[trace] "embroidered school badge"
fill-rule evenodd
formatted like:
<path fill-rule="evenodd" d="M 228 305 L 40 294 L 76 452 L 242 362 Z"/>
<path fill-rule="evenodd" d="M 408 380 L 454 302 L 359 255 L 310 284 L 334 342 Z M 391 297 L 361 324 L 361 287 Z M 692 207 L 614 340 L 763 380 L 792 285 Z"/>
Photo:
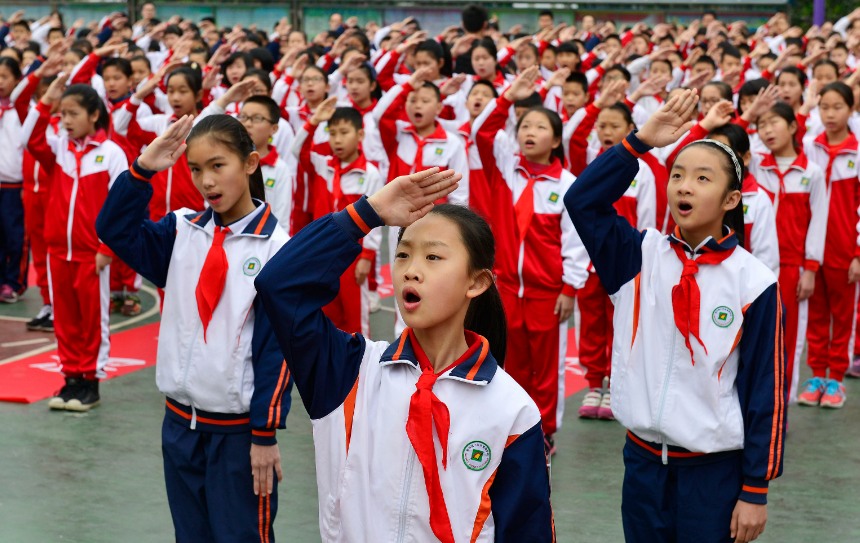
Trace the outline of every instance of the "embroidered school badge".
<path fill-rule="evenodd" d="M 275 182 L 275 180 L 270 178 L 266 180 L 265 185 L 270 188 L 271 188 L 274 186 Z"/>
<path fill-rule="evenodd" d="M 273 142 L 273 138 L 271 135 L 268 139 L 268 144 L 272 144 Z"/>
<path fill-rule="evenodd" d="M 715 309 L 712 315 L 712 320 L 717 326 L 725 328 L 731 325 L 733 321 L 733 311 L 729 308 L 725 306 L 720 306 Z"/>
<path fill-rule="evenodd" d="M 855 164 L 853 161 L 849 160 L 848 165 L 849 168 L 854 168 Z"/>
<path fill-rule="evenodd" d="M 637 184 L 637 180 L 634 179 L 631 183 L 631 188 L 635 188 Z"/>
<path fill-rule="evenodd" d="M 255 257 L 252 257 L 245 261 L 243 267 L 243 271 L 245 275 L 250 276 L 254 276 L 258 274 L 262 266 L 259 260 Z"/>
<path fill-rule="evenodd" d="M 472 441 L 465 446 L 463 450 L 463 460 L 465 465 L 470 469 L 476 471 L 480 471 L 486 468 L 490 461 L 491 457 L 491 451 L 488 445 L 480 441 Z"/>
<path fill-rule="evenodd" d="M 102 163 L 104 159 L 104 156 L 96 156 L 95 161 L 97 163 Z"/>
<path fill-rule="evenodd" d="M 805 186 L 809 184 L 810 179 L 806 177 L 803 177 L 801 180 L 801 185 Z"/>
<path fill-rule="evenodd" d="M 746 215 L 748 210 L 748 205 L 743 205 L 743 214 Z"/>
<path fill-rule="evenodd" d="M 443 153 L 443 149 L 441 148 L 436 148 L 435 153 L 437 155 L 442 155 Z"/>
<path fill-rule="evenodd" d="M 365 178 L 364 177 L 360 177 L 358 181 L 359 186 L 360 185 L 364 185 L 363 184 L 365 180 Z"/>
<path fill-rule="evenodd" d="M 549 197 L 549 201 L 556 204 L 559 198 L 559 194 L 552 192 Z"/>

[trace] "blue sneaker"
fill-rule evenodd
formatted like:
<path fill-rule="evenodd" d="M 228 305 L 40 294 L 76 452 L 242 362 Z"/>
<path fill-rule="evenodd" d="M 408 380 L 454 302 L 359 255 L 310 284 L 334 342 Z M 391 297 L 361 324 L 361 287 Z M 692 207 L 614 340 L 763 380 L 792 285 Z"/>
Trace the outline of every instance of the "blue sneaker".
<path fill-rule="evenodd" d="M 827 383 L 825 392 L 821 398 L 820 405 L 821 407 L 834 408 L 842 408 L 845 402 L 845 391 L 843 383 L 839 382 L 834 379 L 830 379 Z"/>
<path fill-rule="evenodd" d="M 806 388 L 798 397 L 798 403 L 801 405 L 818 406 L 825 391 L 825 381 L 819 377 L 815 377 L 808 380 L 801 386 Z"/>

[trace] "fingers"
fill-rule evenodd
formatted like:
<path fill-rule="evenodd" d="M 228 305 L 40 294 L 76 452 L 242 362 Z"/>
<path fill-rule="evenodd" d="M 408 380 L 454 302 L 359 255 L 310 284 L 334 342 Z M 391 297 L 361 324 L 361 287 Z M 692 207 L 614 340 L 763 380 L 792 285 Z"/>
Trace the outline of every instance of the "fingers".
<path fill-rule="evenodd" d="M 260 481 L 259 472 L 258 468 L 252 467 L 253 485 L 255 495 L 259 495 L 260 485 Z"/>
<path fill-rule="evenodd" d="M 271 494 L 274 489 L 273 472 L 274 472 L 273 467 L 271 464 L 264 468 L 266 474 L 266 484 L 265 489 L 267 494 Z"/>
<path fill-rule="evenodd" d="M 411 174 L 408 177 L 411 182 L 417 183 L 421 186 L 420 182 L 436 174 L 440 171 L 439 167 L 432 168 Z"/>

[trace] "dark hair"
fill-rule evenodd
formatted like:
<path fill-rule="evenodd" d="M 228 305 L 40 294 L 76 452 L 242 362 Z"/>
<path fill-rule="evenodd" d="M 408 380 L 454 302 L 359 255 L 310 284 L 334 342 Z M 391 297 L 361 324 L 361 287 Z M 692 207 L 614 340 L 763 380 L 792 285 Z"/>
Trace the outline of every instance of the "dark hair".
<path fill-rule="evenodd" d="M 222 114 L 217 114 L 206 117 L 196 124 L 186 138 L 186 143 L 189 147 L 195 139 L 205 136 L 209 136 L 229 149 L 244 161 L 255 151 L 255 146 L 243 124 L 230 115 Z M 265 190 L 261 168 L 258 164 L 257 170 L 249 176 L 249 186 L 251 197 L 265 202 Z"/>
<path fill-rule="evenodd" d="M 631 74 L 623 65 L 617 64 L 606 70 L 606 74 L 612 71 L 619 71 L 627 82 L 631 82 Z"/>
<path fill-rule="evenodd" d="M 315 64 L 311 64 L 309 63 L 302 72 L 301 74 L 296 74 L 292 77 L 299 79 L 309 70 L 315 70 L 319 72 L 323 77 L 327 85 L 328 83 L 328 74 L 321 68 Z"/>
<path fill-rule="evenodd" d="M 727 151 L 722 147 L 706 140 L 697 140 L 683 147 L 676 157 L 675 164 L 683 151 L 694 146 L 704 146 L 715 151 L 721 158 L 724 170 L 729 179 L 729 183 L 724 194 L 736 190 L 742 193 L 744 166 L 742 157 L 733 149 Z M 743 200 L 742 195 L 736 207 L 726 212 L 723 218 L 723 225 L 727 226 L 733 230 L 741 246 L 745 246 L 745 233 L 743 207 Z M 730 151 L 741 167 L 741 173 L 742 177 L 739 179 L 731 156 L 728 154 Z M 745 136 L 745 131 L 741 129 Z"/>
<path fill-rule="evenodd" d="M 2 50 L 7 51 L 14 53 L 16 62 L 20 64 L 23 59 L 22 52 L 16 48 L 14 47 L 7 47 Z"/>
<path fill-rule="evenodd" d="M 22 52 L 25 51 L 29 51 L 33 53 L 38 57 L 41 53 L 41 47 L 39 43 L 34 41 L 29 41 L 27 45 Z"/>
<path fill-rule="evenodd" d="M 839 71 L 838 66 L 832 61 L 828 59 L 824 59 L 819 61 L 814 65 L 813 70 L 814 75 L 815 70 L 822 66 L 828 66 L 832 67 L 838 78 Z"/>
<path fill-rule="evenodd" d="M 246 69 L 254 67 L 253 58 L 249 53 L 238 51 L 236 51 L 229 56 L 227 60 L 225 60 L 221 67 L 221 73 L 225 76 L 222 80 L 222 84 L 228 87 L 232 85 L 226 76 L 227 69 L 238 60 L 242 60 Z"/>
<path fill-rule="evenodd" d="M 766 59 L 775 60 L 778 58 L 777 55 L 772 52 L 769 52 L 761 56 L 761 59 Z"/>
<path fill-rule="evenodd" d="M 738 94 L 738 107 L 737 105 L 738 114 L 743 114 L 742 100 L 744 97 L 757 96 L 762 89 L 766 89 L 771 83 L 765 78 L 760 78 L 745 82 L 740 88 Z"/>
<path fill-rule="evenodd" d="M 146 63 L 150 72 L 152 72 L 151 64 L 148 58 L 144 55 L 135 55 L 129 59 L 129 62 L 141 61 Z"/>
<path fill-rule="evenodd" d="M 708 64 L 711 68 L 715 70 L 716 68 L 716 64 L 714 60 L 710 57 L 708 56 L 700 56 L 702 57 L 698 58 L 694 64 L 694 66 L 697 64 Z"/>
<path fill-rule="evenodd" d="M 796 126 L 795 136 L 793 142 L 795 147 L 799 147 L 799 143 L 797 139 L 798 132 L 797 131 L 798 126 L 797 121 L 793 108 L 785 102 L 779 101 L 769 110 L 775 114 L 785 120 L 789 128 L 793 122 Z"/>
<path fill-rule="evenodd" d="M 839 94 L 850 108 L 853 110 L 854 106 L 854 96 L 850 87 L 846 84 L 840 81 L 836 81 L 826 85 L 821 89 L 820 94 L 821 98 L 828 92 L 835 92 Z"/>
<path fill-rule="evenodd" d="M 254 95 L 247 98 L 242 104 L 259 104 L 268 109 L 269 120 L 274 124 L 278 124 L 280 117 L 280 108 L 277 103 L 270 96 Z"/>
<path fill-rule="evenodd" d="M 375 70 L 369 63 L 365 62 L 359 65 L 356 69 L 364 72 L 368 78 L 371 83 L 376 85 L 372 89 L 370 94 L 371 98 L 377 100 L 382 97 L 382 90 L 378 83 L 377 79 L 377 75 Z"/>
<path fill-rule="evenodd" d="M 110 119 L 104 103 L 95 90 L 90 85 L 84 84 L 75 84 L 68 87 L 63 93 L 61 99 L 69 97 L 75 98 L 78 103 L 89 115 L 98 112 L 98 117 L 94 124 L 96 128 L 108 131 L 110 124 Z"/>
<path fill-rule="evenodd" d="M 484 7 L 479 5 L 472 4 L 465 7 L 462 12 L 462 21 L 464 30 L 468 33 L 476 33 L 482 31 L 489 18 L 488 10 Z"/>
<path fill-rule="evenodd" d="M 565 81 L 565 83 L 573 83 L 581 86 L 583 90 L 583 93 L 588 93 L 588 89 L 589 85 L 587 78 L 584 73 L 578 72 L 571 72 Z"/>
<path fill-rule="evenodd" d="M 492 83 L 488 81 L 484 80 L 478 80 L 473 83 L 472 87 L 469 92 L 470 95 L 472 91 L 479 86 L 484 86 L 488 87 L 491 91 L 494 98 L 498 98 L 498 93 Z"/>
<path fill-rule="evenodd" d="M 371 48 L 371 44 L 369 39 L 364 32 L 354 32 L 350 37 L 350 39 L 356 39 L 361 43 L 362 47 L 360 50 L 364 55 L 369 56 Z"/>
<path fill-rule="evenodd" d="M 837 42 L 834 46 L 832 50 L 839 49 L 846 50 L 844 51 L 848 52 L 848 49 L 846 45 L 842 42 Z M 788 41 L 787 39 L 786 42 Z"/>
<path fill-rule="evenodd" d="M 471 55 L 476 49 L 481 48 L 485 49 L 494 60 L 498 59 L 497 58 L 497 49 L 495 44 L 492 38 L 487 37 L 474 41 L 472 48 L 470 52 L 470 59 Z M 498 69 L 498 62 L 497 67 Z"/>
<path fill-rule="evenodd" d="M 553 13 L 551 10 L 543 10 L 539 12 L 539 17 L 544 16 L 548 16 L 552 19 L 554 18 Z"/>
<path fill-rule="evenodd" d="M 507 344 L 507 328 L 504 308 L 493 274 L 496 249 L 495 241 L 491 228 L 484 218 L 468 207 L 450 204 L 440 204 L 433 207 L 429 213 L 438 215 L 457 225 L 462 241 L 469 255 L 469 270 L 472 274 L 480 272 L 487 273 L 493 279 L 487 290 L 482 294 L 471 300 L 464 322 L 464 328 L 484 337 L 488 341 L 490 351 L 500 367 L 504 366 Z M 406 228 L 401 228 L 398 235 L 399 244 Z"/>
<path fill-rule="evenodd" d="M 263 41 L 260 36 L 260 35 L 253 31 L 246 29 L 244 29 L 245 34 L 244 39 L 247 42 L 251 42 L 259 47 L 263 47 Z"/>
<path fill-rule="evenodd" d="M 788 66 L 790 67 L 783 68 L 775 80 L 777 85 L 784 74 L 791 74 L 795 76 L 799 82 L 801 86 L 805 88 L 807 82 L 807 78 L 806 73 L 802 70 L 795 66 Z"/>
<path fill-rule="evenodd" d="M 259 61 L 261 68 L 264 72 L 269 73 L 273 71 L 275 66 L 274 58 L 269 50 L 261 47 L 250 50 L 249 54 L 252 58 L 252 62 L 248 68 L 254 68 L 255 66 L 254 61 Z"/>
<path fill-rule="evenodd" d="M 181 37 L 183 33 L 182 29 L 177 25 L 169 25 L 164 31 L 164 35 L 173 34 Z"/>
<path fill-rule="evenodd" d="M 516 132 L 518 132 L 523 121 L 529 114 L 536 112 L 545 115 L 549 121 L 553 131 L 553 137 L 561 139 L 563 132 L 563 124 L 560 117 L 556 112 L 541 106 L 537 106 L 531 108 L 522 115 L 518 121 L 516 127 Z M 565 158 L 562 142 L 556 147 L 551 150 L 551 156 L 558 158 L 564 164 Z"/>
<path fill-rule="evenodd" d="M 717 88 L 718 91 L 722 99 L 730 101 L 734 100 L 733 99 L 733 90 L 730 85 L 724 82 L 720 81 L 710 81 L 701 88 L 703 89 L 710 86 Z"/>
<path fill-rule="evenodd" d="M 104 73 L 104 70 L 109 67 L 114 67 L 123 74 L 127 78 L 131 77 L 133 72 L 130 61 L 124 58 L 116 57 L 106 59 L 102 67 L 102 73 Z"/>
<path fill-rule="evenodd" d="M 674 69 L 671 62 L 667 59 L 658 59 L 653 61 L 652 62 L 651 64 L 652 70 L 654 65 L 658 63 L 662 63 L 666 65 L 669 70 L 669 72 L 671 75 Z M 650 76 L 650 72 L 649 70 L 649 74 Z"/>
<path fill-rule="evenodd" d="M 619 42 L 620 44 L 621 40 L 620 35 L 616 34 L 609 34 L 604 38 L 604 42 L 605 44 L 608 40 L 613 39 Z"/>
<path fill-rule="evenodd" d="M 628 125 L 633 125 L 635 130 L 636 124 L 632 117 L 630 109 L 622 102 L 618 102 L 600 111 L 615 111 L 621 114 Z"/>
<path fill-rule="evenodd" d="M 795 38 L 785 38 L 785 47 L 789 46 L 794 45 L 798 48 L 798 52 L 794 54 L 798 54 L 803 56 L 804 44 L 802 38 L 799 37 Z M 840 47 L 838 43 L 835 47 L 836 48 Z"/>
<path fill-rule="evenodd" d="M 738 48 L 730 44 L 724 42 L 722 49 L 723 49 L 721 57 L 721 63 L 726 56 L 734 57 L 741 60 L 741 54 Z"/>
<path fill-rule="evenodd" d="M 438 101 L 442 101 L 441 93 L 438 87 L 434 83 L 427 81 L 425 81 L 422 87 L 418 87 L 420 88 L 415 91 L 425 88 L 431 89 L 434 93 Z"/>
<path fill-rule="evenodd" d="M 180 75 L 183 77 L 188 85 L 195 94 L 202 90 L 202 77 L 199 71 L 187 66 L 183 66 L 169 73 L 165 81 L 165 87 L 169 84 L 170 79 L 175 76 Z"/>
<path fill-rule="evenodd" d="M 254 77 L 261 81 L 265 85 L 267 90 L 267 94 L 271 95 L 272 91 L 272 86 L 271 79 L 266 71 L 255 68 L 249 68 L 242 77 L 242 81 L 243 80 L 250 77 Z"/>
<path fill-rule="evenodd" d="M 22 74 L 19 62 L 12 58 L 8 57 L 0 57 L 0 66 L 4 66 L 12 73 L 14 80 L 21 80 Z"/>
<path fill-rule="evenodd" d="M 534 92 L 528 97 L 524 99 L 516 101 L 514 104 L 514 108 L 522 108 L 524 107 L 529 109 L 541 106 L 543 104 L 543 100 L 538 92 Z"/>
<path fill-rule="evenodd" d="M 328 126 L 331 127 L 337 123 L 344 122 L 352 124 L 356 131 L 363 129 L 363 119 L 361 113 L 356 109 L 352 107 L 337 107 L 328 122 Z"/>
<path fill-rule="evenodd" d="M 450 77 L 452 74 L 452 61 L 450 53 L 446 47 L 432 39 L 428 39 L 418 44 L 415 49 L 414 53 L 424 52 L 437 61 L 442 60 L 442 65 L 439 70 L 441 74 Z"/>
<path fill-rule="evenodd" d="M 30 26 L 27 22 L 27 21 L 22 19 L 15 22 L 10 25 L 13 27 L 23 27 L 27 29 L 28 31 L 30 30 Z"/>
<path fill-rule="evenodd" d="M 556 48 L 556 54 L 565 53 L 579 54 L 579 51 L 576 45 L 571 41 L 566 41 L 559 44 Z"/>
<path fill-rule="evenodd" d="M 71 53 L 77 56 L 80 62 L 81 59 L 82 60 L 87 57 L 87 53 L 81 49 L 75 48 L 74 47 L 69 49 L 66 53 Z"/>
<path fill-rule="evenodd" d="M 210 52 L 208 48 L 204 47 L 196 47 L 190 51 L 189 55 L 194 54 L 203 54 L 206 62 L 211 58 Z"/>

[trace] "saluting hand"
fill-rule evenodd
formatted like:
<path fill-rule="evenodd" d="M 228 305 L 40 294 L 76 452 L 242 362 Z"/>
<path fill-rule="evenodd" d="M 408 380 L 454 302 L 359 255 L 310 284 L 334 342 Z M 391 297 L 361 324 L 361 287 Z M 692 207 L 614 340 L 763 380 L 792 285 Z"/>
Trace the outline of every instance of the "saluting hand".
<path fill-rule="evenodd" d="M 158 172 L 165 170 L 173 166 L 186 149 L 185 141 L 193 126 L 193 118 L 185 115 L 171 126 L 150 144 L 137 160 L 139 166 L 147 170 Z"/>
<path fill-rule="evenodd" d="M 370 197 L 368 201 L 386 225 L 392 226 L 407 227 L 430 212 L 434 205 L 435 201 L 445 197 L 457 188 L 462 175 L 451 170 L 440 171 L 438 166 L 427 170 L 395 178 L 379 191 Z"/>

